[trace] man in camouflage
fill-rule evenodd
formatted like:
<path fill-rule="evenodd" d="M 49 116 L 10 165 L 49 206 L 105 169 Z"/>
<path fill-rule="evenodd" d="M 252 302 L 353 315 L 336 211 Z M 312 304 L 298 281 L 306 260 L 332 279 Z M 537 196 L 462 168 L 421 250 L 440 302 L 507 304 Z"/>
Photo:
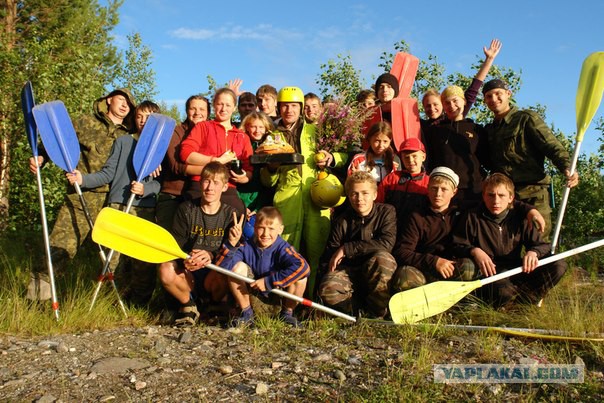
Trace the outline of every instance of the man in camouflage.
<path fill-rule="evenodd" d="M 134 132 L 134 121 L 133 117 L 135 105 L 134 98 L 128 89 L 116 89 L 107 95 L 94 101 L 92 115 L 82 115 L 74 124 L 80 145 L 81 154 L 77 169 L 83 174 L 99 171 L 103 166 L 109 154 L 114 141 L 117 137 Z M 68 260 L 75 256 L 79 247 L 89 234 L 90 228 L 78 196 L 70 186 L 63 205 L 59 212 L 54 226 L 49 238 L 52 259 L 55 272 L 59 273 Z M 34 300 L 45 300 L 51 297 L 48 276 L 44 271 L 44 265 L 40 263 L 33 268 L 26 298 Z M 109 185 L 84 191 L 86 203 L 93 221 L 105 203 Z M 36 167 L 35 161 L 31 157 L 30 162 L 30 170 L 35 173 Z M 38 167 L 44 163 L 44 156 L 38 156 Z"/>
<path fill-rule="evenodd" d="M 492 171 L 504 173 L 511 178 L 514 183 L 516 191 L 516 199 L 535 206 L 545 219 L 546 227 L 543 236 L 547 240 L 551 227 L 551 213 L 549 189 L 551 178 L 545 173 L 544 162 L 546 157 L 566 176 L 568 188 L 578 185 L 579 178 L 577 173 L 570 174 L 570 157 L 567 151 L 554 135 L 545 123 L 535 112 L 528 110 L 520 110 L 516 107 L 510 105 L 511 92 L 505 82 L 497 78 L 486 83 L 483 88 L 483 92 L 485 103 L 494 114 L 494 121 L 487 125 L 488 141 L 492 167 Z"/>

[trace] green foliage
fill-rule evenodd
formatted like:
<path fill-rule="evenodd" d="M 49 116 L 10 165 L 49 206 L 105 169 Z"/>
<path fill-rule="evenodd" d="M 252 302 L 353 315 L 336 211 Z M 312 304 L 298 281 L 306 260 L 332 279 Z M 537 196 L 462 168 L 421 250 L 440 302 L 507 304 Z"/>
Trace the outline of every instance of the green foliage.
<path fill-rule="evenodd" d="M 360 70 L 355 69 L 352 63 L 350 55 L 343 56 L 339 53 L 336 60 L 330 60 L 325 64 L 319 65 L 322 71 L 316 82 L 319 86 L 319 90 L 322 97 L 342 98 L 345 103 L 353 103 L 356 99 L 356 95 L 365 87 L 364 83 L 360 78 Z"/>
<path fill-rule="evenodd" d="M 117 63 L 117 51 L 111 43 L 110 31 L 118 22 L 118 9 L 122 1 L 110 1 L 102 8 L 97 1 L 83 0 L 57 0 L 51 4 L 41 0 L 26 1 L 7 1 L 0 18 L 3 28 L 0 34 L 0 69 L 3 73 L 0 77 L 0 126 L 0 155 L 6 164 L 0 166 L 0 200 L 7 198 L 9 205 L 8 217 L 0 215 L 0 229 L 38 226 L 39 208 L 37 190 L 34 177 L 28 172 L 27 165 L 31 152 L 26 141 L 22 111 L 18 96 L 25 81 L 30 80 L 33 85 L 37 104 L 58 99 L 64 102 L 72 117 L 90 112 L 93 101 L 105 92 L 105 86 L 113 80 Z M 53 217 L 55 207 L 59 205 L 65 188 L 64 177 L 54 170 L 45 169 L 43 177 L 48 202 L 47 209 L 49 217 Z"/>
<path fill-rule="evenodd" d="M 142 38 L 139 33 L 128 35 L 129 48 L 125 51 L 125 63 L 120 61 L 117 68 L 117 74 L 115 78 L 113 87 L 120 87 L 130 89 L 136 101 L 139 102 L 146 100 L 153 100 L 157 93 L 155 79 L 155 73 L 151 66 L 153 54 L 150 48 L 143 44 Z"/>
<path fill-rule="evenodd" d="M 177 105 L 175 104 L 169 105 L 164 101 L 160 101 L 159 103 L 160 109 L 164 115 L 170 116 L 176 120 L 176 122 L 180 122 L 184 120 L 185 116 L 180 112 Z"/>

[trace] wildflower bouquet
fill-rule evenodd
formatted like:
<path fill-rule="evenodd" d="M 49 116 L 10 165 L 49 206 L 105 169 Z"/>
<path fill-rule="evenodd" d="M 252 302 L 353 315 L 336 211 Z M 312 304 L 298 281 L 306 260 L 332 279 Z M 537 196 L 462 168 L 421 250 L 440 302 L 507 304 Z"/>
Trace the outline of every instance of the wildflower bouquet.
<path fill-rule="evenodd" d="M 316 134 L 316 151 L 322 150 L 326 150 L 330 152 L 347 152 L 360 147 L 364 136 L 362 132 L 362 128 L 363 124 L 371 112 L 361 108 L 355 104 L 346 104 L 343 99 L 339 98 L 325 104 L 323 110 L 316 123 L 317 127 Z"/>

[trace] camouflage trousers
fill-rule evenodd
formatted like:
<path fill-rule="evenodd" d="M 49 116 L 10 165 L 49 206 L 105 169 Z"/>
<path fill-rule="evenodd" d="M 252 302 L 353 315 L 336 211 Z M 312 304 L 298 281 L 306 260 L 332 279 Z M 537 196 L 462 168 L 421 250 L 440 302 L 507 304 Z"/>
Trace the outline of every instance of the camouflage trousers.
<path fill-rule="evenodd" d="M 391 290 L 393 294 L 422 286 L 428 283 L 445 280 L 434 268 L 427 270 L 420 270 L 414 266 L 404 265 L 398 268 L 392 277 L 391 284 Z M 452 276 L 446 280 L 453 281 L 471 281 L 479 278 L 480 272 L 471 259 L 468 258 L 456 259 L 454 272 Z"/>
<path fill-rule="evenodd" d="M 110 266 L 115 272 L 115 280 L 119 290 L 127 301 L 140 305 L 146 305 L 150 300 L 156 287 L 157 269 L 157 264 L 145 262 L 121 254 L 118 252 L 114 251 Z M 155 223 L 155 207 L 140 207 L 132 206 L 129 212 L 130 214 Z M 118 210 L 125 211 L 126 206 L 119 203 L 110 203 L 109 207 L 114 208 Z"/>
<path fill-rule="evenodd" d="M 535 207 L 544 218 L 546 226 L 542 238 L 547 241 L 551 232 L 552 228 L 550 198 L 549 185 L 527 185 L 523 186 L 516 186 L 516 194 L 517 200 L 527 203 Z"/>
<path fill-rule="evenodd" d="M 358 309 L 364 309 L 377 316 L 382 316 L 386 315 L 390 294 L 390 280 L 397 267 L 396 262 L 392 255 L 385 251 L 379 251 L 365 258 L 359 265 L 352 266 L 349 261 L 344 265 L 338 266 L 336 270 L 325 274 L 319 287 L 319 295 L 324 303 L 344 312 L 353 312 Z"/>
<path fill-rule="evenodd" d="M 74 193 L 66 195 L 64 204 L 59 211 L 57 218 L 49 238 L 52 262 L 56 274 L 60 274 L 65 267 L 68 261 L 73 258 L 90 233 L 90 227 L 87 221 L 78 195 Z M 107 195 L 107 193 L 84 192 L 84 197 L 93 222 L 105 203 Z M 46 265 L 42 259 L 34 266 L 33 271 L 37 273 L 46 271 Z"/>

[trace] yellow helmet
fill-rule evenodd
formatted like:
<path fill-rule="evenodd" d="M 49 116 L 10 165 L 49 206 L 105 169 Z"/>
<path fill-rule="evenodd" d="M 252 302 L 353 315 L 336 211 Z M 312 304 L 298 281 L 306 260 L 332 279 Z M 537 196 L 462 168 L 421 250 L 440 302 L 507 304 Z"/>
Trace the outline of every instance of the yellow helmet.
<path fill-rule="evenodd" d="M 314 204 L 321 208 L 330 208 L 339 206 L 344 202 L 346 198 L 344 195 L 344 188 L 342 184 L 336 176 L 331 173 L 322 179 L 318 179 L 313 182 L 310 189 L 311 198 Z"/>
<path fill-rule="evenodd" d="M 300 88 L 291 86 L 293 87 L 284 87 L 279 90 L 277 98 L 277 102 L 296 102 L 300 103 L 303 108 L 304 104 L 304 94 Z"/>

